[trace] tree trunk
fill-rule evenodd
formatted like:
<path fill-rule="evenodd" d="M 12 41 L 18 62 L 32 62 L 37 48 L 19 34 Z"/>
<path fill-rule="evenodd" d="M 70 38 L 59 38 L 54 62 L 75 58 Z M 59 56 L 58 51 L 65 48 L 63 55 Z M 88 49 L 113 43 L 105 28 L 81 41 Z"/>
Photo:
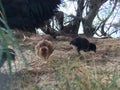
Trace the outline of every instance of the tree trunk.
<path fill-rule="evenodd" d="M 107 1 L 108 0 L 101 0 L 103 1 L 99 0 L 88 0 L 87 5 L 88 3 L 88 8 L 89 10 L 86 15 L 82 21 L 83 25 L 83 30 L 85 35 L 89 37 L 92 37 L 95 33 L 96 31 L 95 26 L 94 28 L 92 24 L 94 19 L 98 12 L 101 5 Z"/>
<path fill-rule="evenodd" d="M 84 6 L 84 0 L 78 0 L 77 3 L 78 8 L 77 8 L 76 12 L 77 10 L 76 15 L 77 16 L 71 16 L 75 19 L 66 26 L 65 25 L 62 31 L 67 34 L 71 34 L 74 35 L 72 34 L 77 35 L 78 34 L 80 23 L 82 19 L 82 13 L 84 8 L 83 4 Z"/>
<path fill-rule="evenodd" d="M 56 18 L 56 22 L 57 20 L 59 28 L 58 30 L 52 29 L 54 28 L 50 26 L 50 21 L 48 24 L 47 22 L 47 26 L 46 28 L 42 28 L 44 32 L 54 36 L 59 35 L 66 35 L 70 34 L 73 35 L 77 35 L 79 30 L 80 22 L 82 22 L 83 26 L 83 31 L 86 36 L 91 37 L 96 33 L 96 29 L 97 28 L 93 27 L 93 21 L 98 12 L 101 5 L 107 1 L 108 0 L 86 0 L 88 1 L 84 0 L 77 0 L 77 5 L 76 16 L 72 16 L 72 15 L 70 16 L 74 19 L 73 20 L 69 22 L 69 24 L 65 26 L 63 25 L 64 19 L 64 15 L 62 11 L 56 12 L 55 16 Z M 86 8 L 86 17 L 83 10 L 85 10 Z"/>

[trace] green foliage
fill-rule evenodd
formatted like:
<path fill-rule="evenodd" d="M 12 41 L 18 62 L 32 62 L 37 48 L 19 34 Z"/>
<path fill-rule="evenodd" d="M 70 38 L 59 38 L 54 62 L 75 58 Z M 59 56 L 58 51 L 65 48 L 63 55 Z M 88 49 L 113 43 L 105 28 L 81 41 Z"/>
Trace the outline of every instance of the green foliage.
<path fill-rule="evenodd" d="M 0 49 L 9 48 L 9 46 L 18 51 L 19 55 L 21 55 L 23 58 L 23 60 L 26 66 L 26 64 L 25 59 L 23 55 L 22 54 L 21 50 L 17 41 L 16 38 L 15 38 L 13 33 L 9 26 L 8 27 L 7 20 L 5 14 L 4 9 L 2 5 L 1 0 L 0 1 L 0 21 L 4 26 L 5 27 L 0 27 Z M 11 76 L 12 74 L 12 70 L 11 61 L 9 55 L 8 56 L 8 61 L 7 59 L 9 70 Z M 0 51 L 0 56 L 1 58 L 2 51 Z"/>

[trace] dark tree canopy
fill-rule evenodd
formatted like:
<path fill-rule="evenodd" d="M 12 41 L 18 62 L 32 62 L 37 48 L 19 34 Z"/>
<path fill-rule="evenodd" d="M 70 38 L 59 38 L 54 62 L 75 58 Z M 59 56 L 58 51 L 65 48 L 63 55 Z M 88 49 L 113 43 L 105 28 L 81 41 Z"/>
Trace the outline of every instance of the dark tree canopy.
<path fill-rule="evenodd" d="M 35 28 L 38 28 L 44 24 L 44 20 L 45 21 L 52 17 L 53 16 L 55 11 L 57 10 L 58 6 L 61 2 L 61 0 L 3 0 L 1 1 L 3 5 L 3 6 L 6 16 L 8 24 L 10 27 L 10 28 L 14 29 L 15 28 L 30 32 L 35 32 Z"/>

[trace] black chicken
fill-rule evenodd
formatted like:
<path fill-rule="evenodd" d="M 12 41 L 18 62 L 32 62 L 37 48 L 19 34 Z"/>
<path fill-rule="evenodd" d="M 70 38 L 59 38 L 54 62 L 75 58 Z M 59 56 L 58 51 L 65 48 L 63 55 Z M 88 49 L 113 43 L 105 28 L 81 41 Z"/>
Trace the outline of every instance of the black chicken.
<path fill-rule="evenodd" d="M 82 50 L 86 52 L 88 51 L 92 51 L 96 52 L 96 45 L 94 43 L 90 43 L 86 38 L 77 37 L 73 39 L 70 43 L 72 45 L 76 47 L 78 53 L 81 54 L 79 53 L 81 49 Z"/>

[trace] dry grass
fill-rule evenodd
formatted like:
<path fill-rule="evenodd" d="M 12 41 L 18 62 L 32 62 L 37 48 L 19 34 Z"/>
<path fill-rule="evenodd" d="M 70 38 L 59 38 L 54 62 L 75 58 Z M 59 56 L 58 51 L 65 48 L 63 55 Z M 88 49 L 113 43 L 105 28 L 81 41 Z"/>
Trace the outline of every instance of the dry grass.
<path fill-rule="evenodd" d="M 21 70 L 15 74 L 15 79 L 12 85 L 12 90 L 119 90 L 120 88 L 120 74 L 119 76 L 120 70 L 120 66 L 119 62 L 120 58 L 120 39 L 89 39 L 92 41 L 96 43 L 97 45 L 97 53 L 95 54 L 92 52 L 84 53 L 86 52 L 81 52 L 81 56 L 78 56 L 78 55 L 75 50 L 73 50 L 68 41 L 63 40 L 65 41 L 59 40 L 60 41 L 55 41 L 55 50 L 48 60 L 50 61 L 46 64 L 42 63 L 45 62 L 39 58 L 34 56 L 34 44 L 30 44 L 31 45 L 24 48 L 25 47 L 22 48 L 24 52 L 23 54 L 24 54 L 26 58 L 28 63 L 29 63 L 27 68 L 21 68 Z M 19 56 L 18 55 L 17 60 L 22 58 L 18 58 Z M 26 45 L 25 41 L 24 46 Z M 34 42 L 35 44 L 35 40 L 34 38 Z M 29 41 L 31 43 L 33 41 Z M 27 40 L 27 44 L 28 44 L 28 41 Z"/>

